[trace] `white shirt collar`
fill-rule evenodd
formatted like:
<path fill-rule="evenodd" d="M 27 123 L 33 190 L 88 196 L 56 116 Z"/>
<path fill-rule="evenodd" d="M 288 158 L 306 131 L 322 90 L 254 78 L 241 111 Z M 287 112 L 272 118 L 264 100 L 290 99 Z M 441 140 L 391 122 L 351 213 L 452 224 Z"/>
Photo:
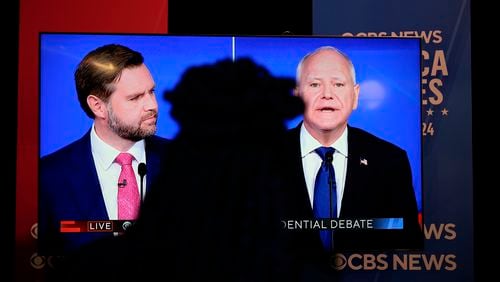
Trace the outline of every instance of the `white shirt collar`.
<path fill-rule="evenodd" d="M 300 135 L 301 157 L 303 158 L 312 152 L 319 147 L 324 146 L 310 134 L 305 127 L 303 122 L 300 129 Z M 332 147 L 337 151 L 334 153 L 338 153 L 346 157 L 348 156 L 348 145 L 347 140 L 348 132 L 348 128 L 346 127 L 341 136 L 332 144 L 326 147 Z"/>
<path fill-rule="evenodd" d="M 96 161 L 100 163 L 101 167 L 108 171 L 111 166 L 120 152 L 120 151 L 114 148 L 105 142 L 96 134 L 94 125 L 93 123 L 90 135 L 91 141 L 91 147 Z M 127 152 L 133 156 L 137 162 L 145 162 L 145 145 L 144 138 L 134 144 Z"/>

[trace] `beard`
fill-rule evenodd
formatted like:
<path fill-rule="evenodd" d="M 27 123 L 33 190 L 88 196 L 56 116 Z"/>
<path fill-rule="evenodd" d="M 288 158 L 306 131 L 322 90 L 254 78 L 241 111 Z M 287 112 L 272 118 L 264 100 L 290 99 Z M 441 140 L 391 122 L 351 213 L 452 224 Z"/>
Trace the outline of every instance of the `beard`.
<path fill-rule="evenodd" d="M 141 119 L 137 125 L 131 125 L 127 124 L 115 115 L 110 104 L 108 107 L 109 116 L 108 117 L 108 124 L 112 131 L 119 136 L 126 139 L 136 142 L 147 137 L 154 135 L 156 131 L 156 122 L 154 125 L 145 127 L 145 128 L 141 127 L 142 122 L 152 116 L 157 116 L 157 111 L 150 111 L 150 113 Z"/>

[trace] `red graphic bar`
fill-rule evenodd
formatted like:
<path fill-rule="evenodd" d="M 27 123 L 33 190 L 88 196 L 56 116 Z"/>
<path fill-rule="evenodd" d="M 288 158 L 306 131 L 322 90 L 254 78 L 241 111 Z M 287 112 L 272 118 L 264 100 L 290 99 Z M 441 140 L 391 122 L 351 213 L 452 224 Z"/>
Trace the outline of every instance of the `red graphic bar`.
<path fill-rule="evenodd" d="M 66 220 L 68 221 L 61 221 L 60 224 L 60 232 L 63 233 L 69 233 L 82 232 L 82 229 L 81 222 L 76 221 L 72 221 Z"/>

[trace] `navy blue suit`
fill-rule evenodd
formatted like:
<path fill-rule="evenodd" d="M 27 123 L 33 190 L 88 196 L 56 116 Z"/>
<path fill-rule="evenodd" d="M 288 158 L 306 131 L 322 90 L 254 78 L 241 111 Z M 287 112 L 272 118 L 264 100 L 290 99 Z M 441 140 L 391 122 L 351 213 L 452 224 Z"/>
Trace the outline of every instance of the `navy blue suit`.
<path fill-rule="evenodd" d="M 348 127 L 348 143 L 349 153 L 345 184 L 341 207 L 340 218 L 349 219 L 384 218 L 404 218 L 404 230 L 383 230 L 355 231 L 336 230 L 334 237 L 334 248 L 338 251 L 366 251 L 396 249 L 419 249 L 423 247 L 423 236 L 418 221 L 418 212 L 412 183 L 411 168 L 405 151 L 394 145 L 358 128 Z M 289 152 L 296 157 L 293 164 L 294 170 L 291 176 L 293 197 L 302 199 L 296 210 L 298 218 L 314 218 L 304 178 L 303 168 L 300 149 L 300 125 L 298 127 L 289 131 Z M 318 231 L 310 231 L 303 244 L 307 252 L 323 253 Z"/>
<path fill-rule="evenodd" d="M 101 190 L 91 150 L 90 135 L 90 130 L 82 138 L 55 152 L 41 159 L 39 171 L 39 196 L 38 229 L 39 253 L 53 255 L 63 255 L 76 250 L 82 246 L 104 237 L 113 235 L 110 233 L 59 233 L 61 220 L 109 220 Z M 160 159 L 165 149 L 168 140 L 155 136 L 145 138 L 145 145 L 147 164 L 147 184 L 146 191 L 158 176 L 160 168 Z"/>

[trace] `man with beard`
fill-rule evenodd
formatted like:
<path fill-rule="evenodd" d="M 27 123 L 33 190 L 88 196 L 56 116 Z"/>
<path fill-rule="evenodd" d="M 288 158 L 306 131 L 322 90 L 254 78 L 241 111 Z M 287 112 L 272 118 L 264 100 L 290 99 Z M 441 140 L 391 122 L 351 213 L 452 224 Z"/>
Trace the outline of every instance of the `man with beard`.
<path fill-rule="evenodd" d="M 150 185 L 158 174 L 160 157 L 168 140 L 155 136 L 158 110 L 158 106 L 155 95 L 155 83 L 150 72 L 144 63 L 142 54 L 122 45 L 110 44 L 98 48 L 87 54 L 79 64 L 75 74 L 75 80 L 78 99 L 82 108 L 88 116 L 94 120 L 92 127 L 82 138 L 51 154 L 42 158 L 40 162 L 38 238 L 39 242 L 39 253 L 43 255 L 66 255 L 100 238 L 113 236 L 113 232 L 103 233 L 73 233 L 61 232 L 61 221 L 116 220 L 135 220 L 138 215 L 140 204 Z M 144 167 L 142 163 L 146 164 L 147 176 L 144 176 Z M 142 176 L 137 170 L 141 163 Z"/>

